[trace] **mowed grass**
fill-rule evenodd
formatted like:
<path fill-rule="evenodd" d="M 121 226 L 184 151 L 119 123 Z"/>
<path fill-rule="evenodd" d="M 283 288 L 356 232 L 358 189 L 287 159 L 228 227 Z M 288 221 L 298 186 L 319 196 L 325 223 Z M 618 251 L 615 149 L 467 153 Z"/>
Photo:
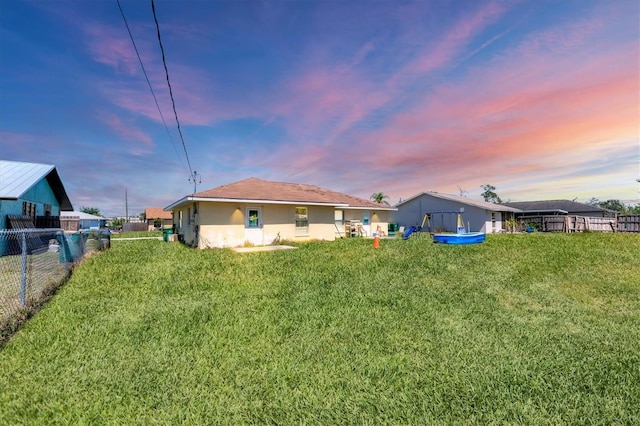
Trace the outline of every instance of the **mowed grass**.
<path fill-rule="evenodd" d="M 123 241 L 86 260 L 54 298 L 0 350 L 0 424 L 457 424 L 478 423 L 569 424 L 640 424 L 640 235 L 570 234 L 490 235 L 484 244 L 469 246 L 437 246 L 424 236 L 407 241 L 382 239 L 380 249 L 373 249 L 371 240 L 354 239 L 302 244 L 295 250 L 241 254 L 226 250 L 200 251 L 160 241 Z"/>

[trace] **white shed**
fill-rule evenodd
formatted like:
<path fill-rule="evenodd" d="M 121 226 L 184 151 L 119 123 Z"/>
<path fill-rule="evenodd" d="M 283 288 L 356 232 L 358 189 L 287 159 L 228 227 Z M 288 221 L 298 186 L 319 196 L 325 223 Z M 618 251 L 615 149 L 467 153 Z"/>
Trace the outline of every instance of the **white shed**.
<path fill-rule="evenodd" d="M 422 226 L 425 214 L 429 214 L 430 220 L 425 223 L 425 231 L 429 225 L 431 231 L 456 232 L 457 222 L 457 214 L 461 213 L 467 231 L 491 233 L 499 232 L 505 228 L 504 222 L 515 213 L 521 212 L 519 209 L 483 201 L 474 200 L 461 196 L 431 192 L 422 192 L 396 205 L 398 210 L 392 213 L 393 221 L 404 227 L 415 226 Z"/>

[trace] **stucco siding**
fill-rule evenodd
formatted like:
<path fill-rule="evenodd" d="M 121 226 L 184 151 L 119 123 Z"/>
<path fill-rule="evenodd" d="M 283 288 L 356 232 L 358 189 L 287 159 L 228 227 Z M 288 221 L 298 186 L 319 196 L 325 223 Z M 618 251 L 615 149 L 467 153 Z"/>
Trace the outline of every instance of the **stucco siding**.
<path fill-rule="evenodd" d="M 351 221 L 360 221 L 366 233 L 366 236 L 371 236 L 379 230 L 383 233 L 386 234 L 388 230 L 388 225 L 391 220 L 390 211 L 384 210 L 376 210 L 372 208 L 371 210 L 361 209 L 343 209 L 343 224 L 339 227 L 339 231 L 342 237 L 345 232 L 344 222 Z M 335 225 L 334 227 L 334 233 L 336 232 Z"/>
<path fill-rule="evenodd" d="M 245 240 L 244 225 L 232 225 L 201 225 L 198 246 L 199 248 L 230 247 L 242 246 Z"/>
<path fill-rule="evenodd" d="M 316 206 L 264 204 L 207 202 L 197 202 L 197 214 L 194 214 L 194 205 L 182 207 L 174 211 L 174 222 L 177 233 L 182 235 L 186 243 L 196 245 L 200 248 L 227 247 L 235 247 L 251 244 L 255 245 L 270 244 L 276 239 L 295 241 L 318 240 L 335 240 L 334 208 L 327 206 Z M 295 217 L 296 207 L 307 207 L 309 223 L 308 232 L 302 235 L 296 234 Z M 260 226 L 247 228 L 247 213 L 248 209 L 258 209 L 260 213 Z M 190 213 L 192 218 L 191 224 L 186 220 Z M 182 212 L 182 224 L 180 224 L 180 212 Z"/>

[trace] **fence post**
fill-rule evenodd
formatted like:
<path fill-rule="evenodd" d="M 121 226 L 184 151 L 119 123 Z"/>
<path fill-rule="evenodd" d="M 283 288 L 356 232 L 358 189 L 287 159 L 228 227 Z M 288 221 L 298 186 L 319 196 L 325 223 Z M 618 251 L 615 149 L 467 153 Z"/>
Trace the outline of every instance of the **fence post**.
<path fill-rule="evenodd" d="M 27 278 L 27 244 L 26 231 L 23 231 L 22 234 L 21 244 L 22 252 L 21 278 L 20 293 L 20 306 L 23 307 L 26 305 Z"/>

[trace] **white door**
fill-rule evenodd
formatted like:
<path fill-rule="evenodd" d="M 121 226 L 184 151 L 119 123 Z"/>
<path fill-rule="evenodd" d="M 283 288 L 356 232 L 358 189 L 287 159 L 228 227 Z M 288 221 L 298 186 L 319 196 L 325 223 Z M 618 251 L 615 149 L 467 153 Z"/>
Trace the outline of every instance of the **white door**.
<path fill-rule="evenodd" d="M 366 236 L 371 236 L 370 216 L 370 212 L 363 212 L 363 220 L 362 222 L 364 231 Z"/>
<path fill-rule="evenodd" d="M 263 245 L 263 224 L 262 211 L 260 207 L 247 207 L 245 217 L 245 241 L 246 241 L 252 244 L 259 245 Z"/>

